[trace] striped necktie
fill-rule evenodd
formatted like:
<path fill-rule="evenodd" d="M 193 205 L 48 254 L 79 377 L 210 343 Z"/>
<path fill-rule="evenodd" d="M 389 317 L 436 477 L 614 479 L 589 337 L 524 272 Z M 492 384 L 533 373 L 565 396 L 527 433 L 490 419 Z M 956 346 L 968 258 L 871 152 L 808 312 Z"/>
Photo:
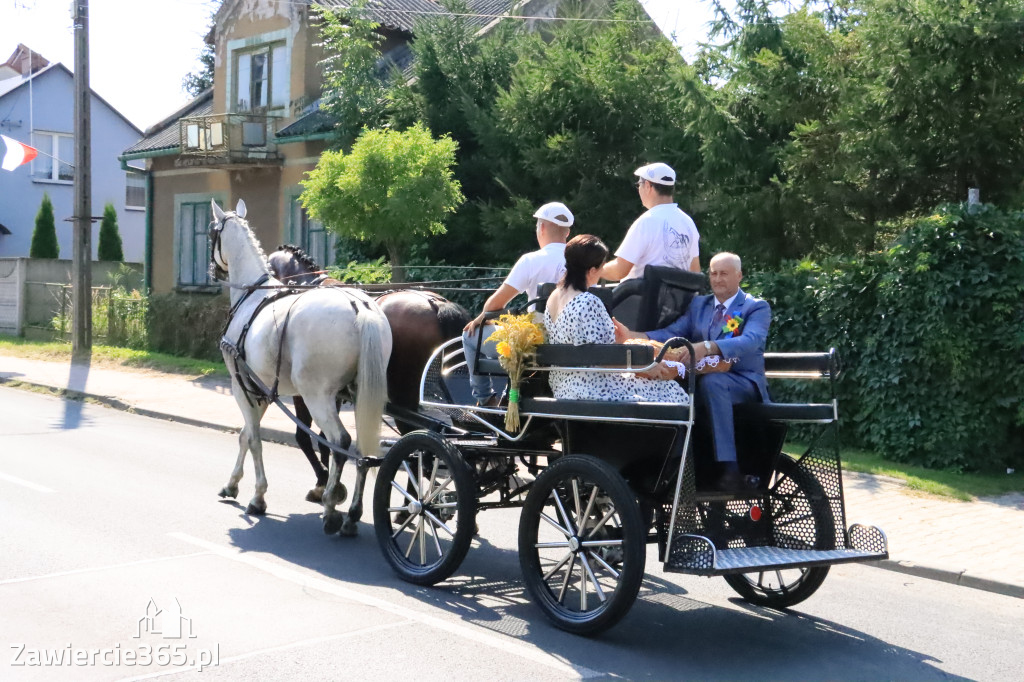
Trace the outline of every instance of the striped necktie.
<path fill-rule="evenodd" d="M 717 303 L 714 314 L 712 318 L 707 337 L 708 340 L 716 340 L 720 335 L 724 321 L 724 314 L 725 306 L 721 303 Z"/>

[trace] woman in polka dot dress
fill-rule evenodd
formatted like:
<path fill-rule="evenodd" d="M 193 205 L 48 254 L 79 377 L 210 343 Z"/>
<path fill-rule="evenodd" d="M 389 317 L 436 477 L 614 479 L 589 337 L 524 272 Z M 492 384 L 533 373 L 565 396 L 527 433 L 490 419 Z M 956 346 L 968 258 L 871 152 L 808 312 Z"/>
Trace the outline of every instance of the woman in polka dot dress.
<path fill-rule="evenodd" d="M 600 279 L 600 270 L 608 254 L 607 246 L 596 236 L 584 234 L 571 239 L 565 247 L 566 270 L 558 286 L 548 299 L 545 312 L 545 323 L 549 343 L 581 345 L 586 344 L 610 344 L 616 342 L 613 323 L 601 300 L 586 290 Z M 555 397 L 559 399 L 637 402 L 667 402 L 687 404 L 690 400 L 685 390 L 673 380 L 656 380 L 638 377 L 632 374 L 594 372 L 551 371 L 549 380 Z"/>

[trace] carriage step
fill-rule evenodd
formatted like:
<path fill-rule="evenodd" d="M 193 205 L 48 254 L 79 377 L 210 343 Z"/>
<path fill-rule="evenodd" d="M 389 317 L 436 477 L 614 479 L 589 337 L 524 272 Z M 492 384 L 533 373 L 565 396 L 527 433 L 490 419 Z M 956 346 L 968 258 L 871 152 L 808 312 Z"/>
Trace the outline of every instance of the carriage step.
<path fill-rule="evenodd" d="M 853 547 L 827 550 L 803 549 L 791 549 L 769 546 L 716 549 L 709 539 L 696 535 L 680 535 L 673 543 L 670 556 L 663 566 L 666 571 L 708 576 L 799 568 L 884 559 L 888 558 L 887 541 L 882 531 L 874 527 L 855 524 L 849 534 Z"/>

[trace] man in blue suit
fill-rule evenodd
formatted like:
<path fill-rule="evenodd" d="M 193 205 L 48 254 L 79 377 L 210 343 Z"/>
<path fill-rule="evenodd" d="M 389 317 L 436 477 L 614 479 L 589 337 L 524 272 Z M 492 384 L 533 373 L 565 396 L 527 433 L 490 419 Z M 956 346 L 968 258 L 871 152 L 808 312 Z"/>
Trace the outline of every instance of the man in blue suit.
<path fill-rule="evenodd" d="M 709 373 L 698 377 L 697 396 L 698 405 L 710 421 L 715 457 L 720 469 L 718 488 L 732 490 L 743 487 L 745 483 L 737 463 L 733 414 L 733 405 L 745 402 L 767 402 L 769 398 L 765 376 L 764 353 L 767 334 L 771 319 L 771 310 L 767 302 L 744 293 L 739 287 L 742 278 L 741 261 L 738 255 L 724 252 L 715 255 L 710 262 L 709 279 L 713 295 L 695 297 L 684 315 L 665 328 L 644 333 L 631 331 L 616 321 L 616 340 L 620 343 L 629 338 L 648 338 L 660 342 L 675 337 L 685 337 L 693 343 L 696 362 L 709 355 L 718 355 L 725 359 L 735 359 L 728 372 Z M 689 358 L 688 350 L 683 348 L 678 359 L 686 363 Z"/>

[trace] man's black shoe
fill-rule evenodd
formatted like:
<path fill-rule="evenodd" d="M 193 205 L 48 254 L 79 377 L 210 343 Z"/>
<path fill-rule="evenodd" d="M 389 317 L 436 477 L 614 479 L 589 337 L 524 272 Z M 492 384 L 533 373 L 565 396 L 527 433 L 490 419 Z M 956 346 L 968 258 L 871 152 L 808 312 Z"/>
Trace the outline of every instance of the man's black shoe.
<path fill-rule="evenodd" d="M 716 482 L 715 489 L 721 492 L 742 492 L 753 491 L 758 488 L 760 481 L 759 477 L 755 476 L 744 476 L 740 470 L 734 465 L 730 466 L 726 466 Z"/>

